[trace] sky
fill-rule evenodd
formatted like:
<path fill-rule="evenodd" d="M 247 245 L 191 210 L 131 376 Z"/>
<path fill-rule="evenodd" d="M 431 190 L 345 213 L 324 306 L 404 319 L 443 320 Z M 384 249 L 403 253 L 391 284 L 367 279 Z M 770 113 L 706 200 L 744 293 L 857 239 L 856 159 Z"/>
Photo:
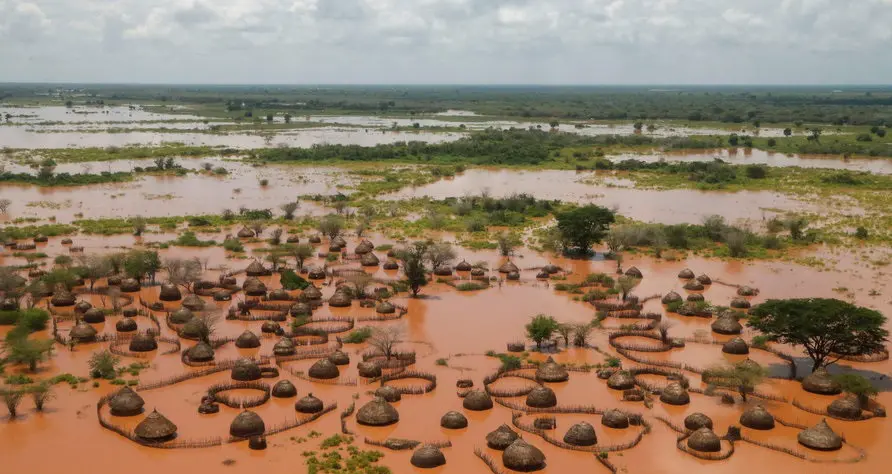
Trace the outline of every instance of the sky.
<path fill-rule="evenodd" d="M 263 84 L 864 84 L 892 84 L 892 0 L 0 0 L 0 82 L 186 83 Z"/>

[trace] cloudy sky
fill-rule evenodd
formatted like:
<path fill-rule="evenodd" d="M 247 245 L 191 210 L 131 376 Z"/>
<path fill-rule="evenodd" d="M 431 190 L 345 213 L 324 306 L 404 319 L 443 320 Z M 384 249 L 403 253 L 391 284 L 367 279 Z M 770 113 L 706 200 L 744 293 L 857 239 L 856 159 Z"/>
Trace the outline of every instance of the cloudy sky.
<path fill-rule="evenodd" d="M 0 0 L 0 81 L 188 83 L 301 83 L 692 84 L 892 84 L 892 0 Z"/>

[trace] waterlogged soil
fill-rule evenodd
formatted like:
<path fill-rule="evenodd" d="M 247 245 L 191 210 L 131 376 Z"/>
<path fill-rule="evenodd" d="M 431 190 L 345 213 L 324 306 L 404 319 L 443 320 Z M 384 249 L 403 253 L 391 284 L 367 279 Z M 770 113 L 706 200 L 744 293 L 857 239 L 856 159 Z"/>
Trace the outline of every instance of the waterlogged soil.
<path fill-rule="evenodd" d="M 501 454 L 485 446 L 485 435 L 503 423 L 511 425 L 512 410 L 499 405 L 484 413 L 464 410 L 454 387 L 459 378 L 471 379 L 479 389 L 484 377 L 498 368 L 499 360 L 483 355 L 488 351 L 504 352 L 506 342 L 524 340 L 524 325 L 535 313 L 548 313 L 562 322 L 588 322 L 594 315 L 593 307 L 553 288 L 557 282 L 534 279 L 540 267 L 551 262 L 565 269 L 567 282 L 577 282 L 590 272 L 613 273 L 615 262 L 600 260 L 567 260 L 520 249 L 513 260 L 522 270 L 520 282 L 494 282 L 489 289 L 464 293 L 442 283 L 432 283 L 417 300 L 401 294 L 391 299 L 408 310 L 402 318 L 388 322 L 356 322 L 356 327 L 399 327 L 404 332 L 398 349 L 415 351 L 418 359 L 412 369 L 436 375 L 437 387 L 425 395 L 406 395 L 394 405 L 400 415 L 399 423 L 378 429 L 359 425 L 354 415 L 346 418 L 346 427 L 355 433 L 354 444 L 363 449 L 377 449 L 386 454 L 380 463 L 397 473 L 423 473 L 409 464 L 411 451 L 396 452 L 364 445 L 362 439 L 381 440 L 392 437 L 452 443 L 443 450 L 448 464 L 432 472 L 490 472 L 473 453 L 479 447 L 501 467 Z M 158 449 L 141 446 L 98 425 L 96 400 L 118 388 L 105 382 L 80 384 L 76 390 L 60 383 L 45 412 L 36 413 L 29 398 L 21 404 L 19 419 L 0 418 L 0 442 L 5 447 L 4 467 L 10 471 L 50 472 L 64 466 L 90 466 L 96 472 L 113 472 L 123 467 L 135 474 L 215 468 L 241 473 L 265 472 L 274 473 L 305 472 L 303 452 L 320 452 L 320 440 L 341 431 L 338 414 L 352 403 L 362 407 L 376 385 L 335 385 L 306 381 L 288 371 L 306 371 L 313 360 L 285 363 L 279 377 L 262 381 L 269 384 L 285 378 L 297 385 L 298 397 L 311 393 L 328 403 L 338 403 L 338 409 L 311 423 L 269 437 L 266 451 L 251 451 L 244 442 L 208 448 Z M 717 433 L 722 436 L 748 405 L 722 405 L 718 399 L 692 392 L 688 406 L 669 406 L 654 398 L 651 409 L 640 403 L 622 401 L 622 393 L 608 388 L 594 372 L 571 371 L 569 383 L 550 384 L 561 407 L 585 405 L 601 409 L 618 408 L 642 414 L 652 427 L 637 446 L 608 454 L 608 460 L 626 473 L 651 473 L 784 471 L 789 472 L 856 473 L 885 472 L 891 459 L 887 447 L 892 440 L 892 427 L 884 417 L 855 422 L 828 419 L 829 425 L 848 440 L 842 451 L 817 453 L 796 444 L 798 429 L 779 425 L 766 433 L 743 428 L 743 436 L 809 456 L 814 462 L 740 441 L 728 460 L 704 461 L 676 449 L 677 434 L 655 418 L 661 417 L 681 426 L 686 415 L 699 411 L 711 417 Z M 686 266 L 715 280 L 703 293 L 707 300 L 722 305 L 735 296 L 735 285 L 750 285 L 761 290 L 752 302 L 773 298 L 828 296 L 846 288 L 847 298 L 891 314 L 890 283 L 882 267 L 865 266 L 857 254 L 817 255 L 837 262 L 833 269 L 819 269 L 781 262 L 730 262 L 696 257 L 680 261 L 656 261 L 648 257 L 628 255 L 623 265 L 639 267 L 645 277 L 633 292 L 641 298 L 674 290 L 684 294 L 677 272 Z M 228 370 L 151 390 L 140 390 L 147 412 L 156 409 L 178 425 L 179 441 L 227 437 L 229 423 L 241 410 L 221 406 L 220 414 L 198 415 L 197 408 L 209 385 L 230 382 Z M 666 311 L 657 300 L 649 300 L 643 310 L 660 312 L 672 325 L 670 335 L 701 340 L 667 353 L 638 353 L 638 357 L 675 360 L 702 367 L 738 360 L 722 353 L 717 343 L 728 339 L 709 332 L 710 319 L 684 317 Z M 562 449 L 529 432 L 523 437 L 542 450 L 548 460 L 544 473 L 607 472 L 590 453 Z M 42 364 L 37 379 L 63 372 L 86 376 L 88 356 L 109 343 L 78 345 L 74 351 L 57 344 L 53 358 Z M 638 427 L 617 431 L 601 426 L 599 415 L 559 414 L 550 437 L 560 440 L 572 424 L 586 420 L 594 426 L 601 446 L 622 444 L 634 440 Z M 599 349 L 560 349 L 550 354 L 558 363 L 599 364 L 616 354 L 607 341 L 607 330 L 594 330 L 589 343 Z M 233 271 L 245 268 L 251 260 L 230 258 L 220 249 L 170 249 L 161 251 L 163 258 L 196 256 L 208 260 L 206 279 L 215 279 L 222 265 Z M 179 354 L 160 355 L 156 350 L 143 359 L 124 357 L 125 364 L 145 359 L 151 365 L 137 377 L 144 384 L 194 370 L 182 365 Z M 859 370 L 881 390 L 876 400 L 887 407 L 892 401 L 889 362 L 865 363 L 840 362 L 833 370 Z M 835 398 L 806 394 L 796 382 L 770 378 L 758 390 L 821 409 Z M 784 422 L 812 426 L 823 418 L 782 402 L 755 400 Z M 273 399 L 255 409 L 269 428 L 294 418 L 293 399 Z M 263 337 L 259 349 L 238 349 L 228 342 L 216 351 L 218 362 L 244 356 L 269 355 L 277 338 Z M 107 246 L 130 247 L 143 242 L 129 235 L 109 239 L 81 236 L 74 243 L 99 251 Z M 312 316 L 316 320 L 334 316 L 364 319 L 375 314 L 354 302 L 350 308 L 319 307 Z M 342 349 L 350 355 L 351 365 L 341 367 L 340 382 L 357 380 L 356 363 L 369 348 L 364 344 L 348 344 Z M 217 330 L 220 337 L 232 337 L 249 328 L 259 335 L 261 322 L 221 321 Z M 506 260 L 493 252 L 460 250 L 459 258 L 496 268 Z M 465 413 L 470 427 L 453 431 L 439 427 L 439 418 L 450 409 Z M 535 382 L 512 376 L 493 385 L 501 391 L 526 388 Z M 132 429 L 144 416 L 129 418 L 113 417 L 103 408 L 102 417 L 122 429 Z M 750 358 L 773 369 L 781 363 L 775 355 L 753 350 Z M 364 269 L 382 282 L 399 277 L 399 273 L 374 267 Z M 38 249 L 52 255 L 68 252 L 56 238 Z M 800 374 L 808 373 L 801 353 L 792 347 L 776 347 L 797 357 Z M 157 301 L 158 287 L 144 288 L 139 296 L 149 303 Z M 25 261 L 4 250 L 0 265 L 19 265 Z M 102 333 L 113 333 L 118 315 L 95 327 Z M 403 379 L 394 386 L 419 388 L 424 382 L 419 379 Z M 657 386 L 666 385 L 666 377 L 646 376 L 641 381 Z M 216 313 L 245 297 L 239 293 L 232 303 L 210 303 Z M 693 387 L 706 388 L 696 373 L 686 372 Z M 545 357 L 527 344 L 529 360 L 542 361 Z M 262 277 L 269 289 L 278 288 L 278 276 Z M 161 321 L 161 335 L 176 338 L 176 334 Z M 525 397 L 510 397 L 503 402 L 523 406 Z M 325 299 L 333 294 L 333 285 L 321 285 Z M 536 416 L 525 414 L 518 421 L 529 425 Z M 607 317 L 605 327 L 625 321 Z M 93 304 L 103 305 L 102 297 L 88 296 Z M 348 237 L 351 252 L 360 239 Z M 624 368 L 639 365 L 621 357 Z M 147 318 L 137 318 L 141 327 L 149 327 Z M 59 322 L 63 334 L 72 323 Z M 242 391 L 229 395 L 245 397 L 253 393 Z M 375 244 L 391 243 L 372 235 Z M 748 340 L 755 334 L 747 330 L 742 337 Z M 374 252 L 384 262 L 385 251 Z M 182 340 L 183 350 L 194 343 Z M 860 459 L 859 463 L 831 462 Z M 32 337 L 50 337 L 47 331 Z M 322 263 L 312 258 L 310 267 Z M 345 267 L 357 267 L 353 259 Z"/>
<path fill-rule="evenodd" d="M 203 118 L 193 115 L 167 114 L 148 111 L 139 106 L 130 107 L 124 106 L 77 106 L 69 108 L 62 106 L 12 106 L 0 104 L 0 114 L 5 125 L 39 125 L 47 123 L 63 122 L 67 124 L 100 123 L 121 123 L 152 122 L 178 120 L 190 120 L 199 121 Z M 8 113 L 10 118 L 6 119 Z"/>

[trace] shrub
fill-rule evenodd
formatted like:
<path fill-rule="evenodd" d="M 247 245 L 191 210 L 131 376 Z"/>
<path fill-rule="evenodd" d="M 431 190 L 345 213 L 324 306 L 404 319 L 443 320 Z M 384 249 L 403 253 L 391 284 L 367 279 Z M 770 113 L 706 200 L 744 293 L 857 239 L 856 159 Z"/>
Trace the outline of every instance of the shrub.
<path fill-rule="evenodd" d="M 347 335 L 343 340 L 344 343 L 353 344 L 357 344 L 365 342 L 372 334 L 372 328 L 368 327 L 364 327 L 362 328 L 356 329 Z"/>
<path fill-rule="evenodd" d="M 868 230 L 864 227 L 863 226 L 859 226 L 856 230 L 855 235 L 856 238 L 863 240 L 865 240 L 869 238 L 869 234 Z"/>
<path fill-rule="evenodd" d="M 234 238 L 229 238 L 231 239 L 227 239 L 223 242 L 223 246 L 225 250 L 235 252 L 244 252 L 244 246 L 239 240 Z"/>
<path fill-rule="evenodd" d="M 117 356 L 106 350 L 93 353 L 88 362 L 88 364 L 91 370 L 90 374 L 94 378 L 114 379 L 116 375 L 116 367 L 120 360 Z"/>
<path fill-rule="evenodd" d="M 746 174 L 748 178 L 753 179 L 764 179 L 767 175 L 767 167 L 763 165 L 757 165 L 753 164 L 746 167 Z"/>

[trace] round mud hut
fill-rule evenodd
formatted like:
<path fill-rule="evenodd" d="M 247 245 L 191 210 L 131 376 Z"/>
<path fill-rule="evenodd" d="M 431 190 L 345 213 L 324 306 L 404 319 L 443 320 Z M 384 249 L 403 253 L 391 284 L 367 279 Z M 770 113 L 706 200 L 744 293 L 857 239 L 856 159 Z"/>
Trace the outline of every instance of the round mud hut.
<path fill-rule="evenodd" d="M 245 330 L 242 334 L 238 336 L 235 342 L 235 347 L 242 349 L 250 349 L 257 348 L 261 346 L 261 342 L 258 336 L 254 333 L 249 330 Z"/>
<path fill-rule="evenodd" d="M 556 265 L 550 263 L 541 268 L 543 269 L 541 270 L 550 275 L 556 274 L 560 272 L 561 268 Z"/>
<path fill-rule="evenodd" d="M 356 417 L 358 424 L 369 426 L 387 426 L 395 423 L 399 421 L 399 415 L 396 409 L 381 397 L 375 397 L 372 401 L 368 402 L 357 411 Z"/>
<path fill-rule="evenodd" d="M 134 429 L 136 436 L 145 441 L 152 442 L 162 442 L 173 438 L 176 434 L 177 426 L 154 409 L 150 414 L 145 417 Z"/>
<path fill-rule="evenodd" d="M 303 290 L 302 295 L 306 297 L 309 300 L 320 300 L 323 296 L 320 289 L 314 285 L 310 285 L 305 289 Z"/>
<path fill-rule="evenodd" d="M 468 410 L 475 411 L 485 411 L 493 408 L 493 403 L 491 397 L 485 392 L 481 390 L 472 390 L 463 398 L 463 407 Z"/>
<path fill-rule="evenodd" d="M 506 424 L 502 424 L 499 428 L 487 434 L 486 439 L 487 445 L 489 448 L 502 451 L 508 448 L 515 440 L 519 439 L 519 435 Z"/>
<path fill-rule="evenodd" d="M 630 423 L 628 415 L 620 410 L 614 409 L 608 409 L 602 416 L 601 423 L 605 426 L 616 429 L 624 429 L 629 427 Z"/>
<path fill-rule="evenodd" d="M 466 417 L 461 413 L 456 411 L 449 411 L 441 417 L 440 426 L 447 429 L 462 429 L 468 427 L 468 421 Z"/>
<path fill-rule="evenodd" d="M 81 343 L 94 341 L 97 336 L 97 331 L 91 326 L 80 319 L 69 332 L 69 336 L 73 341 Z"/>
<path fill-rule="evenodd" d="M 390 301 L 380 301 L 376 306 L 376 312 L 380 314 L 393 314 L 397 311 L 395 307 Z"/>
<path fill-rule="evenodd" d="M 689 280 L 683 287 L 685 290 L 690 291 L 703 291 L 705 288 L 703 284 L 696 280 Z"/>
<path fill-rule="evenodd" d="M 758 294 L 758 290 L 754 288 L 747 286 L 742 286 L 737 289 L 737 295 L 741 296 L 746 297 L 756 296 Z"/>
<path fill-rule="evenodd" d="M 740 416 L 739 420 L 741 425 L 748 428 L 758 430 L 772 430 L 775 426 L 775 418 L 760 404 L 749 408 Z"/>
<path fill-rule="evenodd" d="M 261 371 L 258 365 L 250 359 L 244 358 L 238 360 L 231 369 L 231 377 L 233 380 L 245 382 L 246 381 L 253 381 L 261 379 Z"/>
<path fill-rule="evenodd" d="M 545 457 L 541 450 L 519 438 L 512 443 L 503 453 L 502 459 L 504 466 L 515 471 L 526 472 L 538 471 L 545 467 Z"/>
<path fill-rule="evenodd" d="M 691 269 L 687 268 L 685 268 L 678 273 L 677 276 L 680 279 L 690 280 L 695 278 L 695 274 Z"/>
<path fill-rule="evenodd" d="M 237 237 L 242 239 L 253 238 L 256 234 L 251 230 L 246 227 L 241 228 L 237 233 Z"/>
<path fill-rule="evenodd" d="M 245 272 L 248 277 L 252 277 L 265 276 L 270 274 L 269 270 L 266 269 L 258 260 L 254 260 L 246 269 Z"/>
<path fill-rule="evenodd" d="M 308 303 L 304 302 L 298 302 L 291 307 L 289 311 L 290 315 L 295 318 L 300 317 L 306 317 L 312 315 L 312 307 Z"/>
<path fill-rule="evenodd" d="M 144 333 L 139 333 L 135 335 L 130 339 L 129 346 L 129 351 L 138 353 L 147 352 L 155 351 L 158 347 L 156 339 L 152 334 L 146 332 Z"/>
<path fill-rule="evenodd" d="M 468 272 L 472 270 L 472 265 L 468 262 L 464 260 L 463 260 L 455 266 L 455 270 L 461 272 Z"/>
<path fill-rule="evenodd" d="M 687 440 L 687 444 L 688 448 L 701 452 L 721 452 L 721 440 L 710 428 L 704 427 L 699 429 L 689 436 Z"/>
<path fill-rule="evenodd" d="M 74 306 L 76 303 L 76 296 L 61 285 L 57 285 L 56 289 L 55 289 L 50 301 L 53 307 L 63 307 Z"/>
<path fill-rule="evenodd" d="M 280 380 L 273 386 L 271 392 L 271 396 L 277 398 L 292 398 L 297 396 L 297 390 L 295 386 L 291 381 L 287 380 Z"/>
<path fill-rule="evenodd" d="M 804 378 L 802 382 L 802 388 L 806 391 L 812 393 L 824 395 L 836 395 L 842 392 L 840 384 L 835 381 L 825 368 L 821 367 Z"/>
<path fill-rule="evenodd" d="M 137 331 L 138 327 L 137 323 L 134 319 L 130 318 L 122 318 L 115 324 L 116 331 L 121 332 L 132 332 Z"/>
<path fill-rule="evenodd" d="M 662 304 L 670 304 L 676 302 L 682 302 L 682 296 L 678 293 L 674 291 L 667 292 L 667 294 L 663 296 L 661 300 Z"/>
<path fill-rule="evenodd" d="M 188 359 L 194 362 L 211 362 L 214 358 L 214 348 L 209 344 L 202 341 L 193 346 L 187 350 Z"/>
<path fill-rule="evenodd" d="M 161 284 L 159 295 L 159 299 L 162 301 L 177 301 L 181 299 L 182 295 L 178 286 L 170 282 L 166 282 Z"/>
<path fill-rule="evenodd" d="M 696 280 L 703 285 L 710 285 L 712 284 L 712 280 L 709 276 L 705 274 L 701 274 L 696 277 Z"/>
<path fill-rule="evenodd" d="M 723 312 L 711 325 L 712 331 L 723 335 L 739 335 L 743 329 L 742 325 L 734 314 L 730 312 Z"/>
<path fill-rule="evenodd" d="M 660 397 L 660 401 L 671 405 L 687 405 L 690 401 L 690 397 L 687 391 L 677 382 L 673 382 L 663 389 Z"/>
<path fill-rule="evenodd" d="M 635 387 L 635 380 L 629 372 L 620 370 L 610 376 L 607 382 L 608 387 L 615 390 L 628 390 Z"/>
<path fill-rule="evenodd" d="M 267 299 L 271 301 L 290 301 L 291 297 L 287 291 L 281 288 L 273 290 L 268 294 Z"/>
<path fill-rule="evenodd" d="M 379 361 L 371 360 L 369 361 L 363 361 L 358 363 L 357 366 L 358 372 L 361 377 L 369 378 L 380 377 L 382 374 L 382 365 Z"/>
<path fill-rule="evenodd" d="M 841 437 L 833 431 L 827 423 L 825 418 L 821 422 L 814 426 L 801 431 L 798 435 L 798 442 L 804 446 L 814 450 L 827 451 L 833 451 L 841 448 L 843 441 Z"/>
<path fill-rule="evenodd" d="M 93 307 L 91 303 L 85 300 L 81 300 L 76 303 L 74 309 L 75 313 L 81 314 L 85 313 Z"/>
<path fill-rule="evenodd" d="M 526 401 L 526 405 L 533 408 L 551 408 L 557 406 L 557 401 L 555 392 L 550 388 L 542 386 L 536 386 L 527 396 Z"/>
<path fill-rule="evenodd" d="M 114 395 L 109 401 L 110 413 L 115 416 L 126 417 L 139 415 L 143 412 L 144 400 L 134 391 L 129 386 L 125 386 Z"/>
<path fill-rule="evenodd" d="M 829 404 L 827 410 L 830 415 L 837 418 L 848 420 L 860 420 L 862 416 L 862 408 L 860 402 L 856 396 L 849 395 L 835 400 Z"/>
<path fill-rule="evenodd" d="M 439 448 L 435 446 L 427 444 L 420 447 L 415 450 L 410 458 L 410 462 L 413 466 L 424 469 L 435 468 L 446 464 L 446 458 Z"/>
<path fill-rule="evenodd" d="M 686 429 L 692 431 L 696 431 L 703 428 L 713 429 L 713 423 L 710 417 L 702 413 L 697 412 L 687 416 L 684 420 L 684 425 Z"/>
<path fill-rule="evenodd" d="M 205 306 L 205 301 L 197 295 L 193 294 L 189 294 L 184 298 L 182 302 L 182 306 L 194 312 L 197 311 L 201 311 Z"/>
<path fill-rule="evenodd" d="M 553 383 L 566 382 L 569 378 L 569 373 L 565 368 L 554 361 L 552 357 L 548 357 L 546 361 L 537 368 L 536 375 L 536 379 L 542 382 Z"/>
<path fill-rule="evenodd" d="M 309 376 L 316 379 L 328 380 L 337 378 L 340 374 L 338 368 L 330 359 L 324 358 L 317 361 L 309 368 L 308 373 Z"/>
<path fill-rule="evenodd" d="M 289 338 L 283 337 L 275 344 L 273 348 L 273 352 L 275 356 L 284 357 L 294 355 L 296 351 L 295 345 L 293 341 Z"/>
<path fill-rule="evenodd" d="M 328 356 L 328 360 L 332 362 L 335 366 L 345 366 L 350 364 L 350 359 L 349 355 L 344 352 L 340 350 L 337 350 Z"/>
<path fill-rule="evenodd" d="M 295 405 L 295 410 L 300 413 L 309 414 L 313 414 L 321 412 L 324 408 L 323 402 L 311 393 L 297 401 Z"/>
<path fill-rule="evenodd" d="M 265 424 L 261 417 L 253 411 L 245 410 L 238 414 L 233 420 L 230 425 L 230 435 L 237 438 L 249 438 L 255 436 L 260 436 L 264 434 L 265 430 Z"/>
<path fill-rule="evenodd" d="M 133 278 L 127 278 L 122 280 L 119 287 L 122 292 L 129 293 L 138 292 L 142 289 L 139 281 Z"/>
<path fill-rule="evenodd" d="M 336 291 L 333 296 L 329 300 L 329 306 L 341 308 L 346 307 L 350 307 L 352 304 L 352 300 L 349 294 L 345 291 Z"/>
<path fill-rule="evenodd" d="M 749 354 L 749 347 L 745 341 L 741 337 L 736 337 L 723 344 L 721 352 L 734 355 L 744 355 Z"/>
<path fill-rule="evenodd" d="M 633 266 L 626 270 L 625 274 L 626 276 L 638 279 L 643 279 L 643 274 L 637 267 Z"/>
<path fill-rule="evenodd" d="M 391 271 L 399 269 L 399 265 L 396 261 L 392 260 L 387 260 L 383 265 L 383 269 Z"/>
<path fill-rule="evenodd" d="M 373 243 L 368 240 L 364 240 L 359 243 L 355 248 L 354 253 L 358 255 L 362 255 L 367 254 L 373 251 L 374 247 Z"/>
<path fill-rule="evenodd" d="M 519 273 L 520 269 L 512 262 L 510 260 L 502 264 L 498 269 L 498 273 L 509 274 L 515 272 Z"/>
<path fill-rule="evenodd" d="M 93 307 L 86 311 L 83 315 L 83 320 L 88 323 L 95 324 L 104 323 L 106 319 L 105 313 L 102 309 Z"/>
<path fill-rule="evenodd" d="M 380 259 L 373 253 L 369 252 L 362 255 L 360 261 L 361 266 L 368 267 L 372 267 L 380 265 Z"/>
<path fill-rule="evenodd" d="M 697 293 L 692 293 L 687 296 L 686 300 L 689 302 L 695 302 L 693 303 L 701 302 L 705 301 L 705 298 L 703 294 Z"/>
<path fill-rule="evenodd" d="M 185 324 L 195 317 L 193 312 L 187 308 L 182 307 L 170 314 L 170 322 L 173 324 Z"/>
<path fill-rule="evenodd" d="M 394 387 L 389 385 L 385 385 L 376 389 L 374 393 L 374 396 L 382 398 L 389 403 L 393 403 L 401 401 L 401 392 Z"/>
<path fill-rule="evenodd" d="M 266 285 L 261 281 L 255 277 L 249 277 L 243 282 L 242 288 L 246 295 L 251 296 L 257 297 L 266 295 L 267 289 Z"/>
<path fill-rule="evenodd" d="M 566 433 L 563 439 L 565 443 L 576 446 L 591 446 L 597 444 L 597 438 L 594 427 L 590 424 L 586 422 L 579 422 L 581 423 L 574 424 Z"/>

